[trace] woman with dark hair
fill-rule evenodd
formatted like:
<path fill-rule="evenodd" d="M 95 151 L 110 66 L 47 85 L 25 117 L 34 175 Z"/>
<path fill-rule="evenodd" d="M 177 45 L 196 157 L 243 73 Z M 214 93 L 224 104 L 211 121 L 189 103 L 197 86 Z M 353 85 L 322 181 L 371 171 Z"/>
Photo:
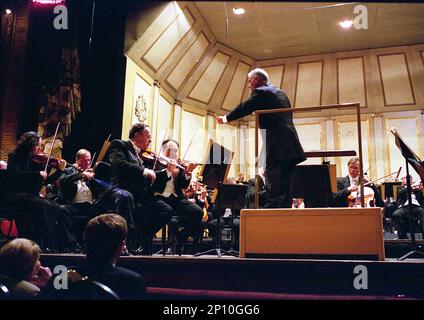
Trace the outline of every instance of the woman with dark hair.
<path fill-rule="evenodd" d="M 47 180 L 48 174 L 44 169 L 44 164 L 39 161 L 34 161 L 34 155 L 40 153 L 40 149 L 41 139 L 36 132 L 25 132 L 18 140 L 17 144 L 8 157 L 8 165 L 7 169 L 9 184 L 9 189 L 5 197 L 6 204 L 13 206 L 17 224 L 20 235 L 34 240 L 38 242 L 44 251 L 48 251 L 53 248 L 58 249 L 69 248 L 75 244 L 76 240 L 70 231 L 70 221 L 67 220 L 59 205 L 53 202 L 39 196 L 40 189 Z M 66 162 L 62 160 L 59 164 L 59 169 L 64 169 Z"/>

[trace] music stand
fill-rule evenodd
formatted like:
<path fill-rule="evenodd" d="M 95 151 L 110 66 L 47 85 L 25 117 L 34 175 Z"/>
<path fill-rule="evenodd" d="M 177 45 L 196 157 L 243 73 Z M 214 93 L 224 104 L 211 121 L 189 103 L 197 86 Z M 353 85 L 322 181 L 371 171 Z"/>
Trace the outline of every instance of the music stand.
<path fill-rule="evenodd" d="M 222 253 L 229 255 L 237 257 L 239 256 L 239 252 L 235 250 L 234 223 L 235 210 L 240 210 L 245 208 L 246 204 L 246 197 L 248 185 L 240 184 L 222 184 L 220 203 L 221 208 L 229 208 L 232 210 L 231 219 L 232 224 L 231 233 L 231 243 L 230 250 Z M 221 239 L 221 233 L 218 234 L 219 239 Z M 218 226 L 218 219 L 217 224 Z"/>
<path fill-rule="evenodd" d="M 408 202 L 409 218 L 409 226 L 411 238 L 411 251 L 398 259 L 399 261 L 403 260 L 416 253 L 424 256 L 424 252 L 418 251 L 415 239 L 415 225 L 413 221 L 412 196 L 412 191 L 410 178 L 409 171 L 409 163 L 419 175 L 422 181 L 424 182 L 424 165 L 418 157 L 409 147 L 403 140 L 397 131 L 396 128 L 392 128 L 391 131 L 395 137 L 395 143 L 401 152 L 403 157 L 405 158 L 406 165 L 407 183 Z"/>
<path fill-rule="evenodd" d="M 222 257 L 221 244 L 221 239 L 220 216 L 222 192 L 223 190 L 222 186 L 227 177 L 232 159 L 234 153 L 217 143 L 214 143 L 212 139 L 210 139 L 206 155 L 204 159 L 202 168 L 198 175 L 202 177 L 202 183 L 213 189 L 217 189 L 218 193 L 215 203 L 215 209 L 218 213 L 217 220 L 217 232 L 218 234 L 216 244 L 216 248 L 193 255 L 198 256 L 214 253 L 219 257 Z"/>

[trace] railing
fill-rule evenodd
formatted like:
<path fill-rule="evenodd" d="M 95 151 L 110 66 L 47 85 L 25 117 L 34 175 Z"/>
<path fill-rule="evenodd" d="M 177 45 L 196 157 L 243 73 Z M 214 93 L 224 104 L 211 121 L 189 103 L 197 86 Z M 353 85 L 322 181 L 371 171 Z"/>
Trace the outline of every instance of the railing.
<path fill-rule="evenodd" d="M 257 209 L 259 205 L 258 186 L 258 181 L 259 177 L 258 172 L 258 140 L 259 118 L 260 114 L 265 114 L 287 112 L 305 112 L 318 111 L 332 109 L 337 109 L 341 108 L 346 109 L 351 109 L 356 108 L 357 121 L 358 139 L 358 143 L 360 167 L 360 177 L 359 175 L 361 190 L 363 190 L 363 168 L 362 145 L 361 125 L 360 110 L 360 103 L 342 103 L 344 104 L 325 105 L 321 106 L 298 108 L 285 108 L 275 109 L 259 110 L 255 111 L 255 178 L 255 208 Z M 363 195 L 361 191 L 361 207 L 365 207 Z"/>

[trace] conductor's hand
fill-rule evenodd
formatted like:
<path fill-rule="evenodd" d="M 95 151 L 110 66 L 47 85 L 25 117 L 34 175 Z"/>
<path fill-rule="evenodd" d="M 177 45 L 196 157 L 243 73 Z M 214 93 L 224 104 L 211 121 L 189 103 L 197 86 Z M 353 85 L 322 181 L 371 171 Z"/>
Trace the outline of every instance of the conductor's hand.
<path fill-rule="evenodd" d="M 216 123 L 221 124 L 225 123 L 224 122 L 224 116 L 220 116 L 216 118 Z"/>

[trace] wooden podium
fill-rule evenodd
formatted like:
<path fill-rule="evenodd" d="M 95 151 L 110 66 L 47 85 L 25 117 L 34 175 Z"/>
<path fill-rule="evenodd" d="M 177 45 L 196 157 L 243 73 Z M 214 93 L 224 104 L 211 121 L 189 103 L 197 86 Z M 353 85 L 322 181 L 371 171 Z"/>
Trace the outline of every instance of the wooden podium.
<path fill-rule="evenodd" d="M 318 258 L 384 260 L 385 257 L 381 208 L 307 208 L 303 209 L 245 209 L 241 211 L 240 219 L 240 258 L 254 257 L 259 258 Z"/>

